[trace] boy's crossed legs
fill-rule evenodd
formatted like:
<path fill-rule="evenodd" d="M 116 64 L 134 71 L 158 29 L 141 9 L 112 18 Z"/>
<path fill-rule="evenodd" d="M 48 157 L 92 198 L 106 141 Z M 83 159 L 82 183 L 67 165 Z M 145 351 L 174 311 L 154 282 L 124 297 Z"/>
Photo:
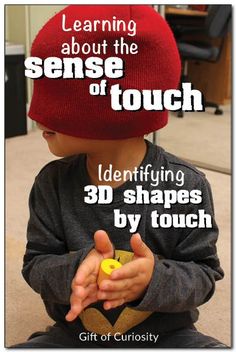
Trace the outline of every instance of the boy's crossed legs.
<path fill-rule="evenodd" d="M 156 342 L 143 342 L 143 344 L 139 342 L 118 342 L 114 340 L 104 343 L 106 342 L 97 341 L 82 341 L 78 338 L 79 334 L 73 334 L 64 327 L 63 327 L 58 324 L 51 327 L 45 332 L 34 333 L 26 342 L 12 346 L 10 348 L 100 348 L 104 347 L 115 348 L 119 348 L 123 347 L 128 348 L 138 348 L 142 347 L 145 348 L 149 347 L 158 348 L 227 348 L 228 346 L 209 336 L 203 334 L 196 330 L 194 326 L 188 327 L 160 335 Z"/>

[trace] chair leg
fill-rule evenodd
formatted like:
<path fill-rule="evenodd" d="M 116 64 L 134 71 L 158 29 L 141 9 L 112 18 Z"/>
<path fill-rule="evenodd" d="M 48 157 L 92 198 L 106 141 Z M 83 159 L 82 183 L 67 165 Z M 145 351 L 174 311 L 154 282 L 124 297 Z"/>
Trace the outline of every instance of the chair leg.
<path fill-rule="evenodd" d="M 179 118 L 183 118 L 184 116 L 184 112 L 185 111 L 181 110 L 177 112 L 177 117 Z"/>
<path fill-rule="evenodd" d="M 182 71 L 181 80 L 181 84 L 185 82 L 188 82 L 188 61 L 186 60 L 183 61 Z M 213 113 L 216 115 L 221 115 L 223 114 L 223 110 L 219 108 L 219 105 L 215 103 L 206 101 L 205 103 L 205 107 L 210 107 L 215 108 L 215 112 Z M 183 110 L 179 110 L 177 113 L 177 117 L 179 118 L 183 118 L 184 116 L 184 112 Z"/>
<path fill-rule="evenodd" d="M 182 72 L 180 83 L 182 86 L 182 83 L 187 82 L 188 82 L 188 75 L 187 77 L 188 69 L 188 62 L 186 59 L 183 63 Z M 184 116 L 184 112 L 183 110 L 179 110 L 177 113 L 177 117 L 179 118 L 183 118 Z"/>
<path fill-rule="evenodd" d="M 206 101 L 205 103 L 205 107 L 210 107 L 215 108 L 215 110 L 214 114 L 217 115 L 221 115 L 223 114 L 223 110 L 219 108 L 219 105 L 215 103 Z"/>

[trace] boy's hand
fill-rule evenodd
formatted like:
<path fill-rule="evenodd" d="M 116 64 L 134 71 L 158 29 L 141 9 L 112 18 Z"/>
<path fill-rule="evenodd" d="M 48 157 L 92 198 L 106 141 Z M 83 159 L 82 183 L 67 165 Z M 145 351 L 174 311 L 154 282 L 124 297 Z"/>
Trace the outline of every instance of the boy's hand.
<path fill-rule="evenodd" d="M 114 308 L 123 304 L 126 302 L 131 302 L 141 297 L 144 293 L 151 279 L 154 266 L 154 255 L 142 240 L 140 234 L 136 234 L 131 237 L 130 243 L 134 253 L 134 256 L 132 261 L 113 271 L 109 280 L 104 280 L 100 285 L 98 293 L 98 299 L 105 300 L 104 305 L 104 309 L 109 309 Z"/>
<path fill-rule="evenodd" d="M 71 295 L 70 300 L 71 307 L 65 318 L 68 321 L 72 321 L 77 318 L 77 317 L 85 307 L 98 300 L 97 295 L 97 278 L 100 266 L 101 261 L 104 259 L 113 257 L 113 247 L 108 236 L 105 231 L 100 230 L 95 233 L 94 237 L 95 245 L 95 249 L 91 250 L 86 257 L 79 267 L 75 275 L 71 285 L 72 291 Z"/>

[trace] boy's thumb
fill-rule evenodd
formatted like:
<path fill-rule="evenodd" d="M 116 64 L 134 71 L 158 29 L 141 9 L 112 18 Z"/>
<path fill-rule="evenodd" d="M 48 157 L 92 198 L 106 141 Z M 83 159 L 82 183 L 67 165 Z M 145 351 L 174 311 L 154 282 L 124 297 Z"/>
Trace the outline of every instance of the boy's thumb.
<path fill-rule="evenodd" d="M 113 252 L 114 250 L 113 245 L 110 240 L 108 235 L 105 231 L 101 230 L 99 230 L 95 232 L 94 237 L 95 247 L 97 251 L 103 255 L 104 255 L 104 258 L 108 258 L 113 257 Z"/>
<path fill-rule="evenodd" d="M 136 233 L 137 234 L 132 235 L 130 242 L 131 246 L 135 256 L 140 257 L 148 257 L 152 256 L 152 253 L 148 246 L 143 242 L 141 237 L 140 234 Z"/>

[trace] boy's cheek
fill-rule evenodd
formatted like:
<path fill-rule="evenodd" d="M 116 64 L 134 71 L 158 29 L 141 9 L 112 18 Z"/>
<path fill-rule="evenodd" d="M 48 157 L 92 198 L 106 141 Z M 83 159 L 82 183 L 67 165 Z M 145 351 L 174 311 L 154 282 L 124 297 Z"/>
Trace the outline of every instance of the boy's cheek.
<path fill-rule="evenodd" d="M 49 149 L 55 156 L 62 157 L 66 157 L 82 153 L 85 153 L 89 151 L 88 143 L 87 140 L 82 139 L 78 138 L 72 137 L 58 133 L 56 133 L 56 134 L 46 140 L 48 144 Z"/>
<path fill-rule="evenodd" d="M 51 153 L 58 157 L 65 157 L 73 155 L 77 152 L 73 150 L 70 150 L 71 148 L 61 141 L 60 140 L 56 133 L 56 135 L 49 139 L 47 139 L 48 146 Z"/>
<path fill-rule="evenodd" d="M 68 156 L 55 144 L 57 143 L 49 142 L 48 141 L 48 146 L 51 153 L 58 157 L 63 157 Z"/>

